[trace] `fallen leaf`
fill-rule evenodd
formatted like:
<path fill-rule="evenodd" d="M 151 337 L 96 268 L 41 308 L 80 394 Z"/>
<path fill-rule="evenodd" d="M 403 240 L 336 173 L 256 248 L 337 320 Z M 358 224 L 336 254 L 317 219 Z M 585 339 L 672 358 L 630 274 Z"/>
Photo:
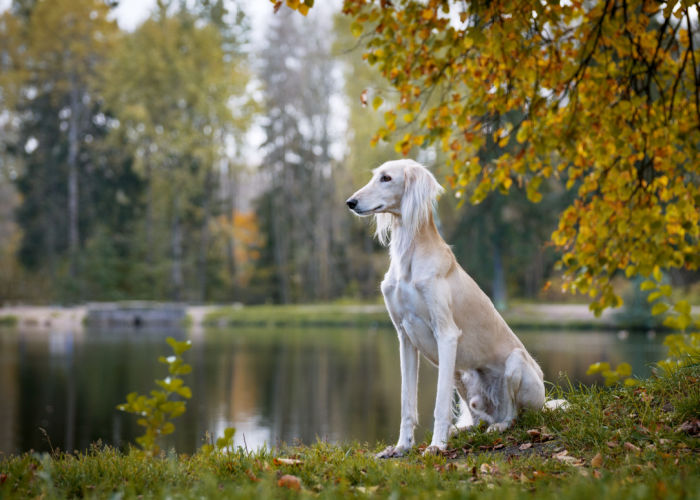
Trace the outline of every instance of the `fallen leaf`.
<path fill-rule="evenodd" d="M 277 485 L 280 487 L 285 487 L 289 489 L 296 490 L 301 490 L 301 482 L 299 478 L 295 476 L 291 475 L 284 475 L 278 480 Z"/>
<path fill-rule="evenodd" d="M 603 463 L 603 459 L 601 454 L 597 453 L 591 460 L 591 466 L 597 468 L 601 467 Z"/>
<path fill-rule="evenodd" d="M 682 432 L 692 435 L 690 436 L 695 436 L 700 435 L 700 419 L 694 419 L 693 421 L 689 420 L 682 423 L 676 430 L 676 432 Z"/>
<path fill-rule="evenodd" d="M 251 481 L 256 482 L 257 482 L 261 480 L 249 469 L 248 468 L 245 472 Z"/>
<path fill-rule="evenodd" d="M 277 457 L 273 459 L 273 463 L 277 465 L 299 465 L 303 464 L 303 461 L 298 459 L 288 458 L 277 458 Z"/>
<path fill-rule="evenodd" d="M 531 429 L 526 431 L 529 436 L 533 438 L 535 438 L 539 437 L 541 433 L 540 430 L 536 429 Z"/>
<path fill-rule="evenodd" d="M 600 479 L 602 476 L 601 472 L 599 470 L 595 469 L 592 474 L 593 474 L 593 477 L 597 479 Z"/>
<path fill-rule="evenodd" d="M 624 444 L 624 448 L 629 451 L 632 451 L 637 453 L 641 451 L 641 449 L 637 446 L 629 442 L 625 442 Z"/>
<path fill-rule="evenodd" d="M 480 466 L 480 472 L 484 474 L 497 474 L 499 473 L 499 469 L 496 464 L 492 464 L 484 463 Z"/>
<path fill-rule="evenodd" d="M 523 443 L 521 446 L 520 444 L 519 450 L 524 451 L 532 447 L 532 443 L 528 442 L 529 443 Z"/>
<path fill-rule="evenodd" d="M 366 494 L 372 494 L 378 490 L 379 486 L 377 485 L 368 487 L 362 486 L 357 486 L 355 489 L 360 492 Z"/>
<path fill-rule="evenodd" d="M 570 465 L 579 466 L 583 465 L 583 460 L 569 455 L 567 450 L 563 450 L 563 451 L 553 454 L 552 457 L 562 462 L 570 464 Z"/>
<path fill-rule="evenodd" d="M 615 441 L 609 441 L 606 443 L 608 447 L 613 448 L 615 448 L 619 446 L 619 443 Z"/>
<path fill-rule="evenodd" d="M 498 444 L 493 447 L 494 450 L 498 450 L 504 448 L 505 446 L 505 444 L 501 443 L 502 444 Z"/>

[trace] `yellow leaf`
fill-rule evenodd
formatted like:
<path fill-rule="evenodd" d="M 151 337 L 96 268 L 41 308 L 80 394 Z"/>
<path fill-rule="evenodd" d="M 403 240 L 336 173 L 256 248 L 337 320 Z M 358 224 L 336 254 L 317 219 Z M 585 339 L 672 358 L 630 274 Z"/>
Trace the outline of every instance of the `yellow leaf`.
<path fill-rule="evenodd" d="M 678 301 L 674 306 L 674 309 L 682 314 L 686 315 L 690 315 L 691 309 L 690 304 L 685 300 L 680 300 L 682 301 Z"/>
<path fill-rule="evenodd" d="M 363 28 L 361 24 L 357 22 L 353 22 L 350 27 L 351 32 L 354 37 L 359 37 L 361 36 L 363 32 Z"/>
<path fill-rule="evenodd" d="M 654 315 L 658 315 L 663 313 L 668 309 L 668 305 L 664 303 L 657 303 L 652 307 L 651 314 Z"/>
<path fill-rule="evenodd" d="M 372 106 L 374 110 L 376 110 L 382 105 L 383 101 L 383 99 L 379 96 L 375 96 L 372 101 Z"/>

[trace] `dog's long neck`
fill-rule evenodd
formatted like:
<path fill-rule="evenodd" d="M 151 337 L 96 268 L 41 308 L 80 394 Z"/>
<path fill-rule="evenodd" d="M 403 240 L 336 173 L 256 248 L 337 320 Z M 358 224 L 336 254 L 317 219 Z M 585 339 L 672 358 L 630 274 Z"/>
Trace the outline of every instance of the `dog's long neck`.
<path fill-rule="evenodd" d="M 390 247 L 390 256 L 392 260 L 401 261 L 406 261 L 410 259 L 412 254 L 418 246 L 429 244 L 433 244 L 442 240 L 434 221 L 432 213 L 430 213 L 427 219 L 413 232 L 407 231 L 405 227 L 401 224 L 401 216 L 395 217 L 392 227 Z"/>

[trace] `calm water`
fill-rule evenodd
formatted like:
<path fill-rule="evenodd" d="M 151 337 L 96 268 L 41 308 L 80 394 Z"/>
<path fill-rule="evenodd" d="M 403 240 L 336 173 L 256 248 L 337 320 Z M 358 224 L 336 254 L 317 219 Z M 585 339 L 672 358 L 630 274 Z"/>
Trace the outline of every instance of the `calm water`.
<path fill-rule="evenodd" d="M 371 443 L 396 440 L 400 415 L 399 397 L 400 379 L 397 341 L 393 331 L 386 329 L 256 329 L 216 329 L 192 333 L 193 348 L 184 355 L 194 371 L 185 377 L 193 392 L 186 414 L 175 420 L 176 431 L 165 444 L 189 453 L 202 444 L 206 432 L 219 436 L 227 426 L 237 427 L 236 443 L 250 448 L 281 443 L 354 440 Z M 156 362 L 157 356 L 170 353 L 165 337 L 188 338 L 186 331 L 118 331 L 44 332 L 0 329 L 0 453 L 50 449 L 43 428 L 54 446 L 64 450 L 84 449 L 97 440 L 123 447 L 140 433 L 134 417 L 114 409 L 130 391 L 148 392 L 156 379 L 165 376 L 166 366 Z M 594 382 L 584 374 L 589 364 L 598 361 L 631 361 L 635 375 L 648 376 L 649 366 L 665 352 L 660 337 L 649 339 L 644 334 L 621 339 L 611 332 L 519 332 L 519 336 L 543 367 L 546 380 L 557 382 L 565 372 L 572 381 Z M 419 405 L 421 424 L 417 430 L 418 438 L 431 428 L 437 369 L 422 359 L 420 376 Z"/>

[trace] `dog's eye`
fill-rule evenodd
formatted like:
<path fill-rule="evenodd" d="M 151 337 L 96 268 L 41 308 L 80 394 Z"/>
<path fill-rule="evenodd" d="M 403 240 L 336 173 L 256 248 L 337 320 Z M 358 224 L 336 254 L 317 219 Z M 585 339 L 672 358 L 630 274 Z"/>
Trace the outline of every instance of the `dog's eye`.
<path fill-rule="evenodd" d="M 391 181 L 391 177 L 387 175 L 382 175 L 380 179 L 380 182 L 387 182 Z"/>

